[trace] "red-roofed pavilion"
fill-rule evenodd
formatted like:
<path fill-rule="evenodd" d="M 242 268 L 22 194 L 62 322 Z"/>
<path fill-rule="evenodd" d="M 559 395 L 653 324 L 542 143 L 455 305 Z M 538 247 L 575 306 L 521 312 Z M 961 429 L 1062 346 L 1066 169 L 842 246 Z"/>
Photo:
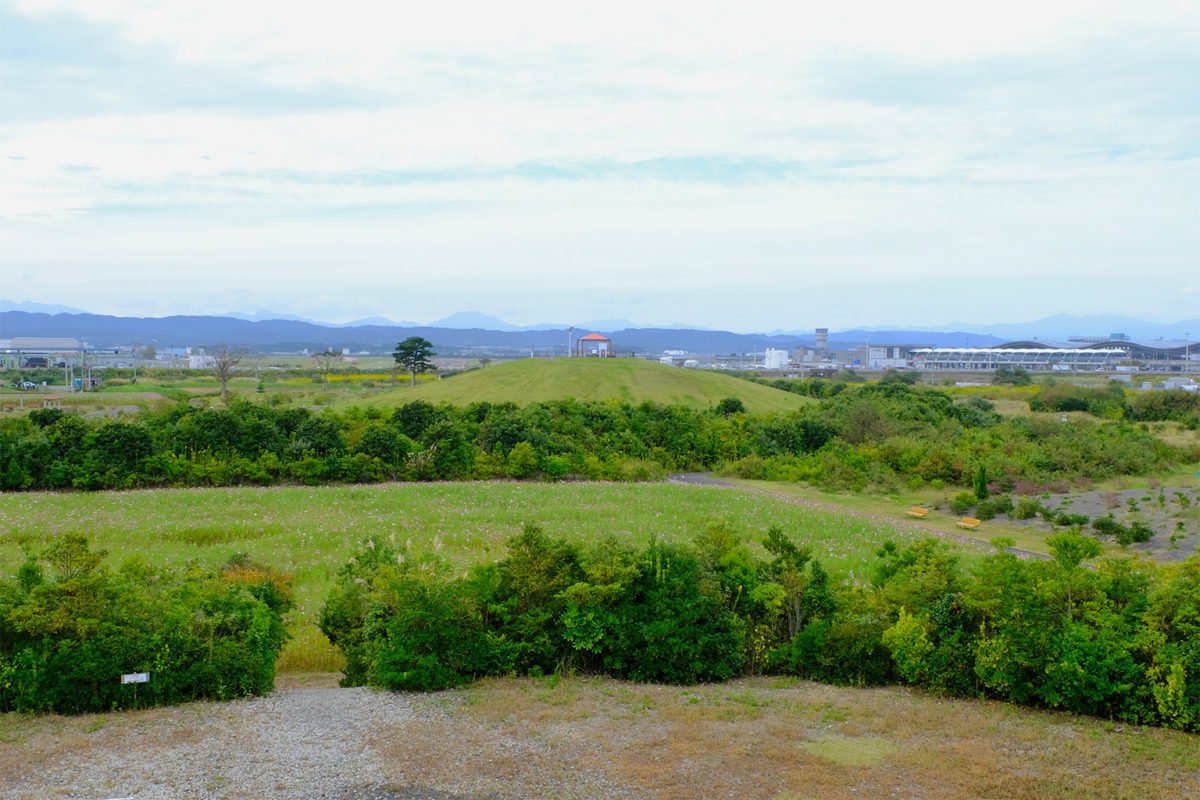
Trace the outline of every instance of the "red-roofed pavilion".
<path fill-rule="evenodd" d="M 591 333 L 577 339 L 575 357 L 585 357 L 589 356 L 605 358 L 613 355 L 612 339 L 597 333 Z"/>

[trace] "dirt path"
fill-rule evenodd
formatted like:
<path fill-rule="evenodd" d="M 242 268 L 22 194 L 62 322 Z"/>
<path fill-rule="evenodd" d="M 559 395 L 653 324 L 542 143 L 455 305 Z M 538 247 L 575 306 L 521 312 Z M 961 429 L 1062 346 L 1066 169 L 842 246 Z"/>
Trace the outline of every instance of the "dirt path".
<path fill-rule="evenodd" d="M 977 538 L 948 532 L 923 525 L 915 521 L 901 520 L 891 516 L 849 509 L 837 504 L 798 497 L 782 492 L 742 486 L 722 479 L 707 473 L 677 473 L 669 476 L 668 482 L 688 485 L 709 486 L 741 491 L 779 499 L 794 505 L 848 516 L 860 519 L 891 524 L 901 523 L 931 536 L 977 547 L 988 548 L 988 543 Z M 1010 546 L 1006 551 L 1020 558 L 1048 560 L 1049 555 Z"/>

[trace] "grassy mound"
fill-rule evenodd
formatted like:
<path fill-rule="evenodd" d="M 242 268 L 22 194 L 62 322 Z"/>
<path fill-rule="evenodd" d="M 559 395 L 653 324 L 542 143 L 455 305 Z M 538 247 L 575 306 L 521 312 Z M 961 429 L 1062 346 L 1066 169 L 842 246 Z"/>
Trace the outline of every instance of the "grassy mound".
<path fill-rule="evenodd" d="M 811 400 L 807 398 L 719 373 L 673 367 L 637 359 L 619 359 L 525 359 L 508 362 L 465 373 L 446 380 L 421 383 L 414 387 L 405 386 L 373 396 L 365 402 L 378 407 L 395 407 L 417 399 L 463 405 L 478 401 L 523 403 L 572 398 L 585 401 L 620 400 L 636 404 L 646 401 L 708 409 L 727 397 L 740 398 L 750 412 L 793 411 Z M 363 400 L 348 400 L 336 405 L 362 404 Z"/>

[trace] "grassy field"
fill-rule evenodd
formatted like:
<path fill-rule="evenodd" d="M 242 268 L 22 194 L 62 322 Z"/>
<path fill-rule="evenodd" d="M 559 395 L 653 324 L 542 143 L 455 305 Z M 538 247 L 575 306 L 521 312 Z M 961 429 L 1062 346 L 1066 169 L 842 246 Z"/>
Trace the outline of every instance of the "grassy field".
<path fill-rule="evenodd" d="M 710 408 L 726 397 L 740 397 L 748 410 L 758 412 L 794 410 L 812 401 L 804 397 L 718 373 L 667 366 L 638 359 L 525 359 L 507 362 L 472 371 L 444 380 L 386 391 L 369 397 L 369 405 L 395 407 L 417 399 L 463 405 L 477 401 L 526 403 L 571 397 L 586 401 L 616 399 L 636 404 L 647 400 L 696 408 Z M 334 408 L 356 404 L 353 399 L 334 403 Z"/>
<path fill-rule="evenodd" d="M 107 550 L 114 567 L 135 553 L 156 564 L 183 564 L 192 559 L 215 566 L 239 551 L 294 574 L 298 606 L 291 627 L 296 637 L 285 652 L 280 669 L 337 669 L 331 651 L 315 627 L 315 616 L 341 565 L 371 534 L 382 534 L 427 550 L 436 546 L 453 562 L 464 565 L 504 556 L 504 540 L 532 521 L 550 532 L 580 541 L 612 533 L 642 545 L 653 535 L 669 540 L 690 540 L 712 520 L 729 520 L 756 542 L 770 525 L 778 524 L 813 551 L 833 572 L 861 575 L 872 561 L 874 550 L 888 537 L 904 543 L 921 537 L 921 530 L 898 519 L 895 523 L 806 507 L 781 499 L 725 488 L 666 484 L 604 484 L 464 483 L 460 484 L 401 484 L 362 486 L 152 490 L 115 493 L 37 493 L 0 495 L 0 573 L 11 575 L 23 559 L 26 545 L 38 549 L 61 532 L 85 532 L 94 548 Z"/>
<path fill-rule="evenodd" d="M 1111 512 L 1125 525 L 1135 520 L 1149 524 L 1156 534 L 1150 542 L 1123 547 L 1110 540 L 1101 540 L 1104 555 L 1116 556 L 1133 553 L 1159 560 L 1175 560 L 1193 554 L 1200 524 L 1200 477 L 1193 473 L 1195 464 L 1173 474 L 1153 477 L 1124 477 L 1087 491 L 1080 490 L 1038 498 L 1054 509 L 1082 513 L 1094 519 Z M 983 522 L 979 529 L 967 530 L 956 527 L 959 516 L 947 510 L 948 498 L 956 491 L 925 488 L 890 495 L 829 492 L 803 484 L 727 479 L 732 484 L 767 495 L 792 498 L 815 508 L 833 512 L 838 511 L 902 525 L 909 524 L 946 536 L 988 542 L 997 537 L 1011 538 L 1017 548 L 1035 553 L 1048 554 L 1046 539 L 1056 531 L 1041 519 L 1018 520 L 1003 516 Z M 1125 513 L 1125 504 L 1129 497 L 1156 497 L 1159 486 L 1170 501 L 1161 512 L 1147 499 L 1138 514 Z M 905 514 L 914 504 L 931 508 L 929 515 L 918 522 L 907 520 Z M 1176 493 L 1182 493 L 1195 500 L 1185 509 L 1174 500 Z M 1175 542 L 1176 522 L 1184 523 Z"/>
<path fill-rule="evenodd" d="M 824 491 L 807 485 L 735 479 L 729 479 L 733 484 L 765 494 L 789 497 L 832 513 L 839 510 L 869 518 L 892 521 L 898 526 L 908 526 L 935 531 L 946 536 L 976 540 L 984 544 L 997 537 L 1012 537 L 1017 548 L 1037 553 L 1049 553 L 1045 540 L 1049 532 L 999 518 L 988 521 L 975 530 L 966 530 L 957 527 L 956 523 L 959 517 L 944 509 L 947 494 L 946 490 L 923 489 L 895 495 L 881 495 L 862 493 L 840 493 Z M 913 505 L 940 505 L 944 508 L 940 511 L 931 511 L 928 517 L 918 521 L 909 519 L 904 515 Z"/>

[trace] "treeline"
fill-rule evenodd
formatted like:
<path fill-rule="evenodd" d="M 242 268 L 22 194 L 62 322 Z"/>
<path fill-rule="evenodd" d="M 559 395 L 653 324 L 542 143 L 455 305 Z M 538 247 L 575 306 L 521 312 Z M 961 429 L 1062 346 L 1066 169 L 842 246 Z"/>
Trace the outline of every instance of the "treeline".
<path fill-rule="evenodd" d="M 1200 393 L 1178 389 L 1129 392 L 1118 381 L 1110 381 L 1103 388 L 1051 382 L 1039 388 L 1029 399 L 1030 410 L 1037 412 L 1059 412 L 1082 411 L 1103 419 L 1141 422 L 1176 421 L 1193 430 L 1200 426 Z M 817 378 L 802 379 L 754 379 L 759 383 L 800 395 L 817 398 L 831 398 L 852 387 L 852 383 Z M 1001 368 L 995 371 L 993 382 L 1003 384 L 1028 385 L 1032 383 L 1029 373 L 1022 369 Z M 919 373 L 890 371 L 879 382 L 884 385 L 899 383 L 911 385 L 920 377 Z"/>
<path fill-rule="evenodd" d="M 376 537 L 344 567 L 319 619 L 322 629 L 348 658 L 344 684 L 424 691 L 455 686 L 485 675 L 541 674 L 568 669 L 641 681 L 691 683 L 759 673 L 784 674 L 849 685 L 909 684 L 952 696 L 979 697 L 1192 731 L 1200 730 L 1200 556 L 1166 567 L 1128 559 L 1102 561 L 1094 570 L 1082 563 L 1099 555 L 1098 543 L 1072 530 L 1050 538 L 1053 560 L 1021 560 L 1003 551 L 1004 541 L 973 570 L 965 570 L 946 543 L 928 539 L 905 549 L 883 546 L 869 581 L 833 581 L 809 551 L 773 528 L 762 543 L 769 558 L 758 558 L 728 525 L 716 523 L 689 546 L 653 542 L 641 550 L 611 537 L 582 547 L 530 527 L 510 540 L 507 558 L 457 574 L 435 555 L 418 555 Z"/>
<path fill-rule="evenodd" d="M 845 388 L 811 409 L 789 416 L 764 418 L 756 427 L 757 441 L 752 455 L 727 465 L 730 471 L 742 477 L 807 482 L 830 489 L 917 488 L 927 485 L 968 486 L 981 469 L 988 475 L 995 491 L 1010 492 L 1014 487 L 1106 478 L 1124 474 L 1148 474 L 1200 456 L 1195 446 L 1186 452 L 1170 446 L 1136 425 L 1120 421 L 1102 423 L 1086 420 L 1060 420 L 1041 417 L 1001 417 L 987 400 L 976 396 L 958 403 L 946 392 L 895 382 Z M 816 449 L 797 448 L 793 432 L 799 424 L 820 426 L 831 435 Z"/>
<path fill-rule="evenodd" d="M 131 418 L 92 422 L 49 408 L 0 422 L 0 489 L 115 489 L 154 486 L 218 486 L 247 484 L 503 479 L 655 480 L 670 471 L 726 469 L 745 477 L 804 481 L 831 489 L 919 487 L 928 483 L 967 485 L 981 466 L 1003 492 L 1017 484 L 1153 473 L 1200 455 L 1181 451 L 1131 424 L 1000 417 L 986 400 L 975 398 L 957 404 L 947 393 L 897 382 L 845 388 L 845 384 L 825 382 L 832 395 L 795 413 L 746 414 L 734 397 L 707 411 L 649 403 L 554 401 L 524 405 L 482 402 L 460 407 L 415 401 L 388 414 L 373 408 L 321 413 L 236 400 L 225 409 L 200 409 L 184 404 Z"/>
<path fill-rule="evenodd" d="M 79 713 L 179 703 L 199 699 L 225 699 L 267 693 L 273 688 L 276 659 L 286 637 L 282 615 L 293 605 L 289 578 L 239 555 L 215 571 L 191 565 L 181 569 L 159 569 L 135 558 L 113 572 L 102 566 L 103 552 L 90 551 L 84 536 L 64 534 L 42 553 L 31 555 L 12 579 L 0 581 L 0 711 Z M 135 686 L 120 684 L 122 674 L 149 672 L 149 682 Z"/>

